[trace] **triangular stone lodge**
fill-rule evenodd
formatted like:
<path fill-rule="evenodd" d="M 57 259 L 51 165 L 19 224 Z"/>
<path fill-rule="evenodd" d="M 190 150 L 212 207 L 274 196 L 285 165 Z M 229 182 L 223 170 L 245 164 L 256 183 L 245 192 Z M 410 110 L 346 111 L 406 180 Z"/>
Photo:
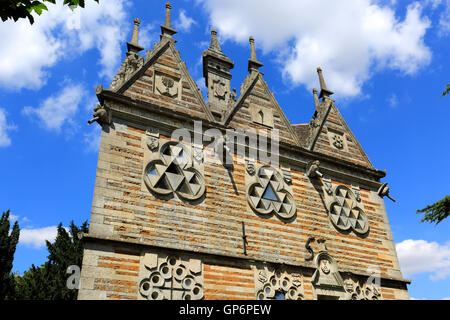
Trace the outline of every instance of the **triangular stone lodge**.
<path fill-rule="evenodd" d="M 85 246 L 78 299 L 156 300 L 161 299 L 355 299 L 409 299 L 406 280 L 402 276 L 384 204 L 385 188 L 380 181 L 387 173 L 375 168 L 340 113 L 326 86 L 322 69 L 318 68 L 320 91 L 313 89 L 312 121 L 305 124 L 290 124 L 259 70 L 264 66 L 256 57 L 255 40 L 251 36 L 248 74 L 241 85 L 239 97 L 229 86 L 234 63 L 223 51 L 217 39 L 217 31 L 212 29 L 210 47 L 203 52 L 203 73 L 207 90 L 206 102 L 176 48 L 175 31 L 171 25 L 171 5 L 167 3 L 159 42 L 142 56 L 144 48 L 139 45 L 139 19 L 134 19 L 133 32 L 124 61 L 109 87 L 98 86 L 95 91 L 99 101 L 91 121 L 102 127 L 101 139 L 89 230 L 83 237 Z M 260 137 L 265 135 L 273 146 L 276 142 L 271 134 L 278 131 L 278 151 L 269 153 L 278 157 L 278 163 L 250 156 L 252 148 L 248 137 L 230 148 L 231 132 L 251 132 Z M 195 126 L 200 123 L 205 134 L 200 140 L 195 138 L 198 133 Z M 174 138 L 174 132 L 193 137 Z M 225 154 L 233 162 L 225 164 Z M 245 153 L 237 152 L 241 146 Z"/>

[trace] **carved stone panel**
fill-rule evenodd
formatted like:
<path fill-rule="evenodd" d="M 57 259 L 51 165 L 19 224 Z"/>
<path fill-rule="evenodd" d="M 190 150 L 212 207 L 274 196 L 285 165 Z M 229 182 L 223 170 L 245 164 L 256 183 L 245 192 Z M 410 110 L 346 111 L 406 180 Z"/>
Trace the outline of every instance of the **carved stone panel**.
<path fill-rule="evenodd" d="M 204 178 L 201 172 L 194 167 L 191 155 L 191 148 L 184 144 L 173 141 L 169 141 L 162 145 L 160 149 L 159 154 L 150 161 L 145 168 L 144 173 L 144 182 L 148 189 L 157 195 L 167 196 L 176 194 L 180 198 L 185 200 L 192 201 L 199 199 L 204 195 L 206 188 Z"/>
<path fill-rule="evenodd" d="M 328 128 L 328 137 L 331 145 L 335 148 L 339 150 L 343 150 L 347 151 L 347 147 L 345 134 L 341 132 Z"/>
<path fill-rule="evenodd" d="M 168 97 L 173 98 L 178 98 L 180 89 L 180 80 L 178 79 L 157 73 L 155 73 L 155 92 Z"/>
<path fill-rule="evenodd" d="M 220 79 L 214 79 L 213 82 L 213 92 L 215 97 L 221 100 L 225 100 L 227 92 L 226 82 Z"/>
<path fill-rule="evenodd" d="M 289 187 L 284 180 L 281 174 L 277 170 L 272 167 L 266 165 L 260 167 L 256 174 L 253 176 L 247 175 L 247 197 L 250 207 L 256 212 L 262 215 L 276 214 L 280 219 L 289 219 L 293 218 L 296 212 L 296 207 L 294 199 Z"/>
<path fill-rule="evenodd" d="M 359 234 L 365 234 L 369 229 L 369 221 L 364 211 L 361 207 L 353 191 L 343 185 L 339 185 L 334 190 L 332 197 L 328 202 L 329 217 L 334 226 L 338 229 L 342 231 L 352 230 Z"/>
<path fill-rule="evenodd" d="M 381 297 L 379 285 L 374 284 L 372 277 L 368 277 L 356 276 L 348 272 L 340 272 L 337 264 L 335 260 L 328 252 L 328 250 L 325 244 L 325 239 L 318 239 L 317 241 L 320 246 L 320 250 L 313 260 L 316 268 L 311 280 L 314 295 L 316 299 L 356 300 L 374 300 L 381 299 Z"/>
<path fill-rule="evenodd" d="M 378 300 L 382 299 L 380 291 L 380 288 L 373 284 L 368 284 L 367 281 L 357 280 L 351 277 L 344 280 L 344 285 L 346 292 L 346 299 L 351 300 Z"/>
<path fill-rule="evenodd" d="M 250 103 L 250 108 L 251 120 L 256 123 L 265 125 L 266 126 L 273 128 L 274 126 L 273 112 L 271 109 L 264 107 L 258 105 L 254 103 Z"/>
<path fill-rule="evenodd" d="M 170 255 L 160 255 L 152 253 L 147 253 L 143 258 L 143 266 L 141 266 L 141 272 L 142 278 L 139 284 L 139 298 L 151 300 L 199 300 L 203 298 L 203 279 L 202 264 L 200 260 L 195 259 L 183 260 L 176 256 Z"/>
<path fill-rule="evenodd" d="M 110 86 L 113 91 L 117 89 L 128 80 L 130 79 L 133 74 L 143 66 L 144 62 L 143 57 L 135 53 L 128 52 L 126 57 L 121 66 L 119 72 L 115 76 Z"/>
<path fill-rule="evenodd" d="M 147 146 L 152 152 L 156 152 L 159 148 L 159 133 L 153 132 L 151 130 L 147 130 L 146 133 L 146 142 Z"/>
<path fill-rule="evenodd" d="M 304 298 L 303 275 L 299 273 L 291 273 L 284 270 L 269 270 L 267 267 L 261 270 L 256 270 L 255 292 L 257 300 L 301 300 Z"/>

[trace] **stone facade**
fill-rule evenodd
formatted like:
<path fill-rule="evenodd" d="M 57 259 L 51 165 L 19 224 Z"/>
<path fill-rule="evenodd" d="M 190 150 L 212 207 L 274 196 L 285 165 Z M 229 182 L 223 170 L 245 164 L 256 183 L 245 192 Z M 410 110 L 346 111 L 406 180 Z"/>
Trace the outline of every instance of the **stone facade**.
<path fill-rule="evenodd" d="M 210 47 L 203 55 L 209 102 L 205 102 L 175 47 L 174 31 L 170 24 L 170 5 L 166 4 L 166 22 L 161 28 L 161 39 L 144 57 L 139 56 L 138 33 L 139 21 L 135 19 L 135 26 L 124 64 L 109 89 L 95 88 L 100 103 L 92 120 L 102 126 L 102 131 L 89 233 L 84 235 L 85 246 L 78 299 L 398 299 L 408 299 L 407 282 L 402 277 L 383 199 L 378 192 L 385 172 L 375 169 L 338 110 L 319 70 L 320 94 L 314 91 L 315 111 L 310 124 L 291 125 L 263 79 L 252 38 L 248 75 L 241 86 L 239 97 L 230 88 L 232 61 L 222 52 L 213 29 Z M 171 138 L 175 130 L 182 129 L 195 135 L 195 121 L 201 121 L 203 131 L 214 129 L 223 135 L 227 129 L 254 130 L 258 135 L 277 128 L 279 133 L 279 167 L 223 147 L 232 164 L 228 165 L 211 159 L 217 152 L 217 146 L 205 140 L 178 143 Z"/>

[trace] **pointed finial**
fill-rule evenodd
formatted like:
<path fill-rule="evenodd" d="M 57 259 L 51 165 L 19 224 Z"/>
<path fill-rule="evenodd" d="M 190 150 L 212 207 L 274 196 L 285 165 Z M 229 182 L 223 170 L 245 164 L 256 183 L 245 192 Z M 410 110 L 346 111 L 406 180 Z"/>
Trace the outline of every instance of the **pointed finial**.
<path fill-rule="evenodd" d="M 138 37 L 140 21 L 138 18 L 135 18 L 134 20 L 134 24 L 132 36 L 131 43 L 136 44 L 138 44 Z"/>
<path fill-rule="evenodd" d="M 139 46 L 138 40 L 139 36 L 139 30 L 140 20 L 137 18 L 134 19 L 134 23 L 131 41 L 127 43 L 128 52 L 138 53 L 144 49 L 143 47 Z"/>
<path fill-rule="evenodd" d="M 319 66 L 317 69 L 317 73 L 318 73 L 321 90 L 319 96 L 319 98 L 328 97 L 334 93 L 334 92 L 331 91 L 327 89 L 325 82 L 323 77 L 322 70 Z"/>
<path fill-rule="evenodd" d="M 166 7 L 165 16 L 165 21 L 164 25 L 161 26 L 161 31 L 162 33 L 161 38 L 164 36 L 173 37 L 171 36 L 178 32 L 176 30 L 172 29 L 171 24 L 171 6 L 170 2 L 166 2 L 165 9 Z"/>
<path fill-rule="evenodd" d="M 212 29 L 211 32 L 211 38 L 210 49 L 214 51 L 216 51 L 222 53 L 222 48 L 221 50 L 220 44 L 217 37 L 217 33 L 216 29 Z"/>
<path fill-rule="evenodd" d="M 315 105 L 316 109 L 317 108 L 319 104 L 318 91 L 316 88 L 313 88 L 313 93 Z"/>
<path fill-rule="evenodd" d="M 251 56 L 249 60 L 248 61 L 248 71 L 251 72 L 252 70 L 257 71 L 258 71 L 259 68 L 263 66 L 263 64 L 257 60 L 256 56 L 256 52 L 255 48 L 254 39 L 251 35 L 249 38 L 250 47 L 251 51 Z"/>
<path fill-rule="evenodd" d="M 166 9 L 165 18 L 165 22 L 164 26 L 170 28 L 171 28 L 171 7 L 170 2 L 166 2 Z"/>
<path fill-rule="evenodd" d="M 250 59 L 257 61 L 256 54 L 256 52 L 254 43 L 254 39 L 251 35 L 249 38 L 249 39 L 251 50 L 251 55 Z"/>

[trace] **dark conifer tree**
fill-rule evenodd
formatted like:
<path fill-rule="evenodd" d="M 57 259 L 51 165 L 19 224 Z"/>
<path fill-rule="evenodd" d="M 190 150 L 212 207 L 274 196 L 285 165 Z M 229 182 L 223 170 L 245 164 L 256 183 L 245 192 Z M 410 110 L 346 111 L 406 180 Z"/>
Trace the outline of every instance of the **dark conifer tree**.
<path fill-rule="evenodd" d="M 10 299 L 14 294 L 14 278 L 11 272 L 13 264 L 14 255 L 19 238 L 20 232 L 19 225 L 17 221 L 14 224 L 12 230 L 10 230 L 10 222 L 9 218 L 10 214 L 10 210 L 3 213 L 0 219 L 0 300 Z"/>
<path fill-rule="evenodd" d="M 83 243 L 77 235 L 88 232 L 88 224 L 86 220 L 79 228 L 72 221 L 67 232 L 60 222 L 57 228 L 57 235 L 54 243 L 46 242 L 47 248 L 49 253 L 47 262 L 38 267 L 33 266 L 21 276 L 16 276 L 16 293 L 15 298 L 19 300 L 73 300 L 77 299 L 78 290 L 67 288 L 67 279 L 71 276 L 67 272 L 68 267 L 72 265 L 79 266 L 81 270 L 83 254 Z"/>

